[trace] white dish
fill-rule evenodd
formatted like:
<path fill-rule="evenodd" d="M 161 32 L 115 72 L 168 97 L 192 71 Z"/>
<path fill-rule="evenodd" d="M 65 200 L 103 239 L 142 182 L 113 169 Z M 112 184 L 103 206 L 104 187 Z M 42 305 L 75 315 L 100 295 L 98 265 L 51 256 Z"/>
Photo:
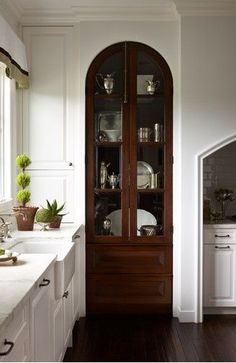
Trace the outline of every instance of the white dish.
<path fill-rule="evenodd" d="M 137 188 L 140 189 L 145 189 L 148 187 L 150 187 L 151 180 L 151 176 L 153 173 L 153 169 L 149 164 L 144 161 L 138 161 L 137 164 Z"/>
<path fill-rule="evenodd" d="M 107 216 L 111 221 L 112 225 L 111 228 L 111 232 L 116 236 L 121 236 L 122 230 L 121 226 L 122 224 L 122 214 L 120 209 L 119 209 L 112 212 L 108 215 Z M 137 212 L 137 227 L 139 230 L 142 225 L 156 225 L 157 221 L 153 214 L 147 211 L 142 209 L 138 209 Z M 139 236 L 141 232 L 137 231 L 137 235 Z"/>

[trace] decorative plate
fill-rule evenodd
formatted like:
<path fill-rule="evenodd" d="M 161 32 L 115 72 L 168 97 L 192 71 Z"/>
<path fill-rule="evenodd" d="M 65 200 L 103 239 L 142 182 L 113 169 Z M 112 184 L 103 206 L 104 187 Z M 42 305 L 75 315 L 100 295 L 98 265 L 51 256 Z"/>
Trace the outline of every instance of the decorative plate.
<path fill-rule="evenodd" d="M 147 162 L 143 161 L 138 161 L 137 164 L 137 188 L 140 189 L 145 189 L 150 186 L 151 178 L 152 173 L 153 175 L 153 169 Z"/>

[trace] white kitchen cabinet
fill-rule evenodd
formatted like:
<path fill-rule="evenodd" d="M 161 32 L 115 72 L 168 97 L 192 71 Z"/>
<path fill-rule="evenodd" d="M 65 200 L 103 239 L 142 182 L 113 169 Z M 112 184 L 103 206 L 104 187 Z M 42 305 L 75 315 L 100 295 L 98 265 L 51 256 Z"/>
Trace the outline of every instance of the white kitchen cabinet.
<path fill-rule="evenodd" d="M 72 333 L 73 325 L 73 305 L 72 286 L 72 280 L 64 294 L 63 301 L 64 321 L 64 343 L 65 351 L 68 346 L 71 346 Z"/>
<path fill-rule="evenodd" d="M 64 313 L 63 308 L 64 310 L 63 302 L 63 298 L 62 298 L 60 299 L 59 299 L 54 302 L 54 306 L 52 319 L 53 319 L 52 325 L 53 333 L 53 361 L 62 361 L 65 352 L 64 349 Z"/>
<path fill-rule="evenodd" d="M 232 244 L 218 243 L 220 244 L 204 244 L 204 280 L 203 282 L 204 286 L 204 307 L 236 307 L 236 245 Z"/>
<path fill-rule="evenodd" d="M 32 361 L 49 361 L 53 360 L 53 342 L 52 319 L 52 312 L 54 292 L 54 269 L 52 268 L 45 272 L 38 282 L 36 289 L 32 296 L 30 300 L 30 327 L 31 349 L 31 357 Z"/>
<path fill-rule="evenodd" d="M 30 355 L 29 342 L 30 341 L 29 334 L 29 302 L 27 302 L 23 308 L 21 307 L 17 309 L 14 313 L 14 317 L 10 324 L 9 324 L 4 332 L 0 337 L 0 352 L 7 355 L 0 355 L 0 361 L 6 362 L 19 361 L 31 361 Z"/>
<path fill-rule="evenodd" d="M 74 222 L 74 198 L 70 196 L 74 194 L 74 148 L 77 143 L 74 124 L 75 114 L 73 105 L 75 80 L 74 75 L 74 66 L 73 27 L 24 27 L 23 36 L 27 54 L 30 77 L 30 88 L 23 93 L 23 130 L 22 151 L 28 153 L 32 161 L 29 170 L 32 179 L 31 188 L 32 193 L 31 204 L 42 205 L 46 199 L 56 199 L 61 203 L 66 202 L 66 209 L 68 213 L 63 220 L 69 222 Z"/>

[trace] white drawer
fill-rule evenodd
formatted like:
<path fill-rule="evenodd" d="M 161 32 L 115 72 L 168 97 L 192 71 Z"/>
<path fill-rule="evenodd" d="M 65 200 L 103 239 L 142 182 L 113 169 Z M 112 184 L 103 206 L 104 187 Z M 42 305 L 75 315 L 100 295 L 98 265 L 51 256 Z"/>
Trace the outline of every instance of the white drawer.
<path fill-rule="evenodd" d="M 227 229 L 219 228 L 215 229 L 213 228 L 211 229 L 204 229 L 204 234 L 203 238 L 204 240 L 204 244 L 214 244 L 223 243 L 229 244 L 236 243 L 236 230 L 234 229 Z"/>

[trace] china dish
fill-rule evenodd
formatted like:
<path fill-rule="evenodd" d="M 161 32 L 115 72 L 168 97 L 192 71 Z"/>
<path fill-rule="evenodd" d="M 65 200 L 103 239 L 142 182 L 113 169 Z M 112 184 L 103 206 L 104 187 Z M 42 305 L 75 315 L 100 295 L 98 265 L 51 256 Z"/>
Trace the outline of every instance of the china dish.
<path fill-rule="evenodd" d="M 106 218 L 110 219 L 111 223 L 111 232 L 116 236 L 121 236 L 122 232 L 121 226 L 122 224 L 122 213 L 120 209 L 119 209 L 110 213 Z M 138 209 L 137 212 L 137 229 L 139 229 L 144 225 L 157 225 L 157 221 L 154 215 L 151 213 L 147 211 L 142 209 Z M 137 231 L 137 235 L 139 236 L 141 231 Z"/>
<path fill-rule="evenodd" d="M 153 168 L 147 163 L 143 161 L 138 161 L 137 164 L 137 188 L 140 189 L 145 189 L 149 187 L 150 187 L 151 180 L 151 176 L 153 173 Z"/>
<path fill-rule="evenodd" d="M 12 260 L 14 262 L 18 261 L 17 260 L 17 258 L 20 254 L 16 252 L 12 252 L 8 254 L 9 253 L 7 253 L 3 255 L 0 255 L 0 263 L 2 262 L 6 262 Z"/>

